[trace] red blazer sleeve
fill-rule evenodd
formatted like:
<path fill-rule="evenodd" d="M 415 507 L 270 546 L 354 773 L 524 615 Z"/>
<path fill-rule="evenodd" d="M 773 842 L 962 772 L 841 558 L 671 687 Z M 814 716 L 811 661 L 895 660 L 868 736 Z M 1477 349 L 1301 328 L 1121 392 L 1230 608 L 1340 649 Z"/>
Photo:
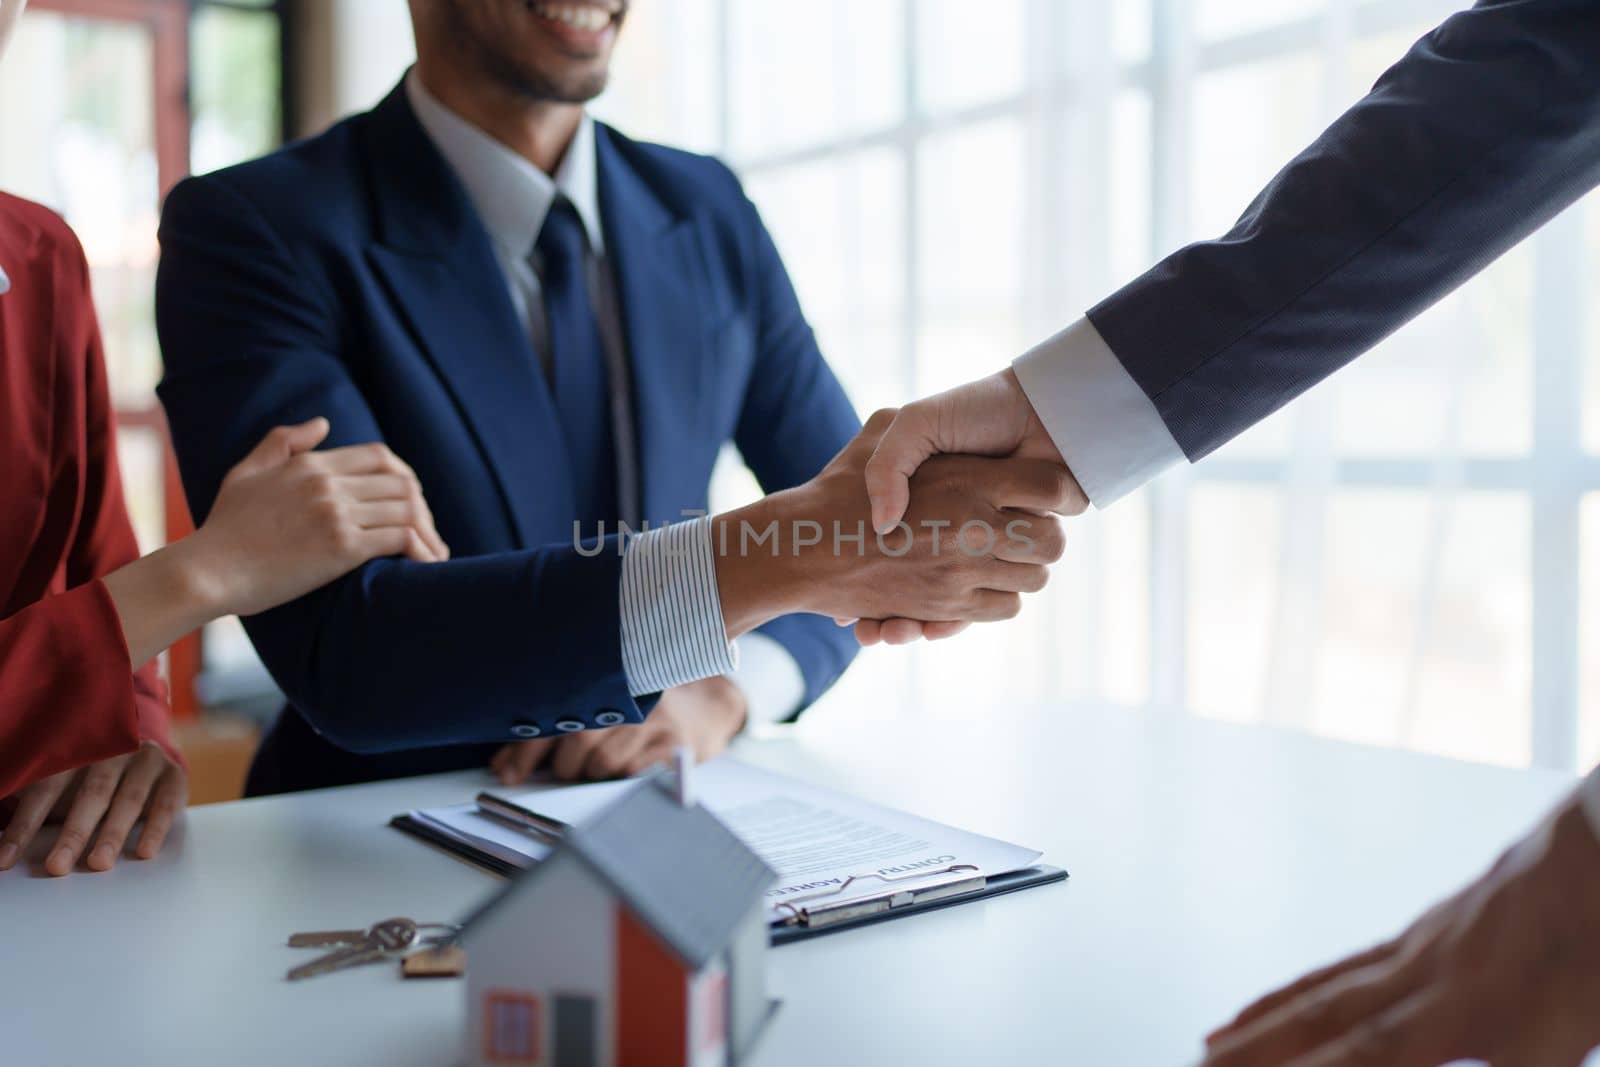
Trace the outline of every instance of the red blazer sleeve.
<path fill-rule="evenodd" d="M 139 556 L 122 495 L 113 412 L 83 254 L 63 224 L 43 215 L 42 253 L 32 260 L 33 277 L 22 279 L 8 299 L 32 298 L 43 303 L 19 340 L 46 373 L 35 378 L 34 403 L 53 405 L 51 441 L 37 443 L 52 462 L 75 468 L 80 476 L 75 515 L 59 547 L 43 547 L 42 567 L 58 568 L 65 591 L 45 597 L 0 620 L 0 797 L 55 773 L 132 751 L 144 740 L 155 741 L 176 758 L 169 742 L 166 695 L 153 662 L 134 670 L 115 606 L 101 578 Z"/>
<path fill-rule="evenodd" d="M 118 615 L 103 582 L 94 582 L 46 599 L 0 621 L 0 754 L 0 796 L 5 796 L 33 782 L 59 772 L 129 752 L 146 736 L 141 706 L 159 698 L 159 688 L 141 696 L 134 682 Z M 160 734 L 165 737 L 163 713 Z"/>
<path fill-rule="evenodd" d="M 74 344 L 83 361 L 85 405 L 85 479 L 82 517 L 66 562 L 68 589 L 92 582 L 104 589 L 97 580 L 140 557 L 140 553 L 123 498 L 116 440 L 115 414 L 111 404 L 101 337 L 91 301 L 87 265 L 78 250 L 77 266 L 81 273 Z M 156 741 L 174 760 L 182 761 L 169 739 L 169 699 L 154 660 L 132 672 L 132 695 L 140 740 Z M 118 655 L 108 647 L 101 651 L 107 663 L 115 662 L 125 673 L 128 666 L 128 650 L 118 621 L 114 630 Z"/>

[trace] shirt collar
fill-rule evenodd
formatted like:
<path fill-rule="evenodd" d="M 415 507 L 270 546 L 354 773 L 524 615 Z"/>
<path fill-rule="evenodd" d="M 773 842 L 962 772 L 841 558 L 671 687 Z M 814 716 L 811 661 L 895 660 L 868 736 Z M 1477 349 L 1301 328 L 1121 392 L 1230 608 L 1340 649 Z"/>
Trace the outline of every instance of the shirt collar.
<path fill-rule="evenodd" d="M 598 201 L 596 154 L 593 120 L 586 111 L 553 179 L 535 165 L 440 103 L 422 84 L 414 68 L 405 77 L 405 93 L 423 129 L 462 182 L 489 235 L 504 252 L 521 258 L 530 252 L 558 192 L 570 199 L 584 226 L 592 249 L 599 254 L 604 248 Z"/>

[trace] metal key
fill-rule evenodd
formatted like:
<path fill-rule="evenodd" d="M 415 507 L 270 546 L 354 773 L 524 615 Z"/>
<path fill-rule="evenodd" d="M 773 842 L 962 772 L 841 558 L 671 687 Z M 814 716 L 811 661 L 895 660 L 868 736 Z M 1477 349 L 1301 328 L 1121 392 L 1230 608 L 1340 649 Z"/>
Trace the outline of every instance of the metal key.
<path fill-rule="evenodd" d="M 288 947 L 321 947 L 362 944 L 373 935 L 373 928 L 301 932 L 292 934 L 287 941 Z M 418 931 L 441 931 L 419 940 L 419 944 L 435 944 L 453 938 L 460 928 L 454 924 L 438 923 L 415 923 Z M 385 922 L 410 921 L 402 919 L 392 919 Z"/>
<path fill-rule="evenodd" d="M 293 933 L 288 939 L 287 946 L 296 948 L 309 947 L 318 947 L 361 944 L 371 935 L 370 929 L 363 929 L 318 931 Z"/>
<path fill-rule="evenodd" d="M 333 951 L 292 969 L 287 974 L 288 980 L 294 981 L 402 955 L 414 946 L 418 938 L 418 926 L 411 919 L 395 918 L 378 923 L 365 933 L 359 942 L 347 944 Z"/>

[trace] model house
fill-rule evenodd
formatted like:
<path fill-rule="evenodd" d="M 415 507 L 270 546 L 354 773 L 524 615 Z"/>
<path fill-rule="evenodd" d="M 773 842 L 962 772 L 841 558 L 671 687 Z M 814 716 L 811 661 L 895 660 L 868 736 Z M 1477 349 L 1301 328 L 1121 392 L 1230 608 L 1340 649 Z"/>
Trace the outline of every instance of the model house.
<path fill-rule="evenodd" d="M 555 1067 L 719 1067 L 735 1064 L 750 1049 L 774 1007 L 765 994 L 765 964 L 768 936 L 765 896 L 775 873 L 705 808 L 689 800 L 673 775 L 661 774 L 640 783 L 598 816 L 574 831 L 552 855 L 501 891 L 467 921 L 463 935 L 468 957 L 466 1059 L 471 1064 Z"/>

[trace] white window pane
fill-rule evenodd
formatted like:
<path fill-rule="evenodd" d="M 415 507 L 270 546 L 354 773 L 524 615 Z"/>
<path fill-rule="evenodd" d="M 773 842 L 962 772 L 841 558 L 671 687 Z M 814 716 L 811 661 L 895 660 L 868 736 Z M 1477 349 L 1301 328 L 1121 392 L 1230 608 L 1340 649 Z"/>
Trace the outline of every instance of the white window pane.
<path fill-rule="evenodd" d="M 1579 768 L 1586 770 L 1600 762 L 1600 493 L 1584 494 L 1581 507 L 1581 532 L 1579 656 L 1580 660 L 1578 744 Z"/>
<path fill-rule="evenodd" d="M 1109 256 L 1114 284 L 1121 284 L 1140 274 L 1152 264 L 1152 107 L 1149 94 L 1142 89 L 1129 89 L 1118 93 L 1111 104 L 1110 150 L 1106 157 L 1109 170 Z"/>
<path fill-rule="evenodd" d="M 1190 496 L 1187 609 L 1188 706 L 1202 716 L 1239 721 L 1256 721 L 1266 714 L 1267 682 L 1274 649 L 1273 613 L 1278 593 L 1283 511 L 1280 493 L 1270 488 L 1213 485 L 1196 487 Z"/>
<path fill-rule="evenodd" d="M 900 0 L 826 0 L 800 5 L 772 0 L 740 0 L 725 5 L 729 20 L 729 100 L 731 148 L 738 156 L 749 158 L 889 125 L 904 113 L 904 20 Z"/>
<path fill-rule="evenodd" d="M 1314 672 L 1311 677 L 1311 725 L 1325 735 L 1508 765 L 1526 765 L 1530 758 L 1531 626 L 1528 505 L 1521 494 L 1370 490 L 1340 492 L 1331 499 L 1327 520 L 1327 563 Z"/>
<path fill-rule="evenodd" d="M 627 23 L 619 37 L 608 88 L 592 106 L 595 115 L 614 124 L 632 137 L 661 142 L 696 151 L 720 150 L 718 74 L 721 61 L 716 18 L 716 0 L 653 0 L 630 7 Z"/>
<path fill-rule="evenodd" d="M 1526 454 L 1532 445 L 1532 249 L 1526 243 L 1513 250 L 1367 354 L 1329 383 L 1337 398 L 1336 446 L 1343 455 L 1435 456 Z"/>
<path fill-rule="evenodd" d="M 1113 51 L 1118 61 L 1126 63 L 1141 62 L 1148 58 L 1151 50 L 1151 0 L 1118 0 L 1113 6 L 1112 19 Z"/>
<path fill-rule="evenodd" d="M 1530 755 L 1531 619 L 1527 502 L 1519 494 L 1438 494 L 1401 490 L 1342 490 L 1329 496 L 1289 497 L 1264 487 L 1203 486 L 1192 494 L 1188 644 L 1189 700 L 1198 712 L 1215 717 L 1301 724 L 1329 736 L 1511 765 L 1526 765 Z"/>
<path fill-rule="evenodd" d="M 905 358 L 905 254 L 904 167 L 898 154 L 890 150 L 870 150 L 754 175 L 746 185 L 773 234 L 823 352 L 862 414 L 881 406 L 903 403 L 910 390 Z"/>
<path fill-rule="evenodd" d="M 126 407 L 149 407 L 161 367 L 154 329 L 153 294 L 158 247 L 156 237 L 159 203 L 154 133 L 153 38 L 143 27 L 39 9 L 24 17 L 0 67 L 0 101 L 29 101 L 29 107 L 11 107 L 0 127 L 0 187 L 46 204 L 61 213 L 74 229 L 88 259 L 114 403 Z"/>
<path fill-rule="evenodd" d="M 1588 299 L 1584 311 L 1585 340 L 1583 358 L 1582 440 L 1584 448 L 1591 453 L 1600 453 L 1600 299 Z M 1586 292 L 1593 292 L 1594 283 L 1600 280 L 1600 193 L 1590 193 L 1580 206 L 1584 237 Z"/>
<path fill-rule="evenodd" d="M 1200 75 L 1192 96 L 1190 240 L 1210 238 L 1224 234 L 1277 171 L 1321 132 L 1320 95 L 1323 61 L 1317 53 L 1297 52 L 1282 57 L 1230 67 Z"/>
<path fill-rule="evenodd" d="M 281 42 L 279 19 L 264 12 L 206 5 L 196 7 L 190 23 L 190 98 L 191 120 L 190 159 L 193 173 L 204 173 L 263 155 L 275 148 L 280 141 L 282 85 L 280 73 Z"/>
<path fill-rule="evenodd" d="M 1233 36 L 1317 15 L 1325 9 L 1327 0 L 1195 0 L 1195 24 L 1197 36 L 1203 40 Z"/>
<path fill-rule="evenodd" d="M 1095 574 L 1085 582 L 1085 588 L 1099 587 L 1098 615 L 1090 621 L 1097 635 L 1092 645 L 1097 661 L 1098 684 L 1090 687 L 1097 695 L 1114 702 L 1137 705 L 1150 699 L 1150 512 L 1148 491 L 1140 490 L 1104 512 L 1095 512 L 1097 526 L 1093 532 L 1098 539 Z M 1055 578 L 1057 600 L 1073 599 L 1074 585 Z M 1069 526 L 1069 545 L 1082 540 Z"/>
<path fill-rule="evenodd" d="M 926 139 L 917 153 L 921 192 L 917 224 L 920 295 L 916 393 L 923 394 L 972 379 L 1023 349 L 1022 331 L 1024 138 L 1021 119 L 1007 118 L 964 127 Z"/>
<path fill-rule="evenodd" d="M 940 112 L 969 106 L 1020 93 L 1025 81 L 1025 10 L 1022 0 L 987 0 L 981 6 L 955 0 L 917 0 L 917 72 L 920 108 L 926 112 Z"/>
<path fill-rule="evenodd" d="M 140 550 L 147 553 L 166 544 L 164 498 L 162 490 L 165 455 L 162 437 L 156 432 L 142 427 L 121 427 L 117 436 L 119 471 L 122 480 L 124 497 Z"/>

